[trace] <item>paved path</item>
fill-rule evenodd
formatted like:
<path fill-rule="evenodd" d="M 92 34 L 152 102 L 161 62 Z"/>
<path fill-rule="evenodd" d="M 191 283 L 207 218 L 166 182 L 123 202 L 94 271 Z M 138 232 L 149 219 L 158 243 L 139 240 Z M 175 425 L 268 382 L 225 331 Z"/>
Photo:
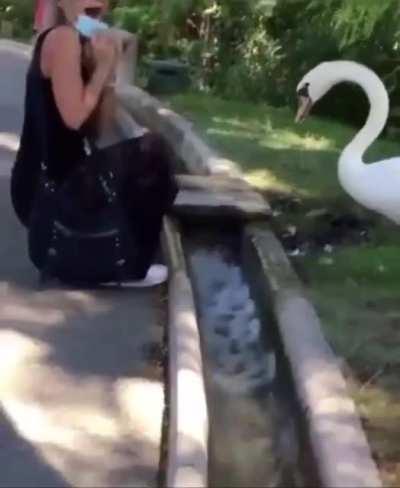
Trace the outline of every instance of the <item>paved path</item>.
<path fill-rule="evenodd" d="M 164 400 L 160 369 L 150 359 L 162 343 L 162 314 L 160 290 L 120 291 L 114 290 L 95 292 L 53 289 L 45 291 L 38 290 L 36 273 L 27 258 L 25 233 L 12 213 L 9 196 L 9 173 L 18 139 L 21 124 L 26 58 L 18 49 L 0 42 L 0 223 L 2 228 L 0 243 L 0 487 L 129 486 L 155 486 L 157 476 L 162 412 Z"/>

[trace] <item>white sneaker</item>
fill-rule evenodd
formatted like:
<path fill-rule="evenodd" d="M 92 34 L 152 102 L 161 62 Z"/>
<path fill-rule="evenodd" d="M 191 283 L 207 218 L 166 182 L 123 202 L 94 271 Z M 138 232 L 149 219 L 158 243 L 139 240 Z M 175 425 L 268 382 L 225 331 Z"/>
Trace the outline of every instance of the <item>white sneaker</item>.
<path fill-rule="evenodd" d="M 149 269 L 146 276 L 143 280 L 129 281 L 125 281 L 120 284 L 123 287 L 132 288 L 144 288 L 156 286 L 160 285 L 168 280 L 168 269 L 166 266 L 158 264 L 153 264 Z M 108 282 L 103 284 L 103 286 L 112 287 L 118 286 L 120 283 L 114 282 Z"/>

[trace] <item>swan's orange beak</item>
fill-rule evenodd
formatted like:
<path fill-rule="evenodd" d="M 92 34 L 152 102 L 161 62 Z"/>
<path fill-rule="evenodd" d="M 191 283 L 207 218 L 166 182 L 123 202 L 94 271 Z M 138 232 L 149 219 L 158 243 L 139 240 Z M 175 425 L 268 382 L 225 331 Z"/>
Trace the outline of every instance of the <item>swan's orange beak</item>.
<path fill-rule="evenodd" d="M 311 98 L 307 96 L 300 95 L 298 98 L 298 109 L 297 114 L 295 120 L 296 123 L 302 122 L 306 119 L 310 112 L 313 104 Z"/>

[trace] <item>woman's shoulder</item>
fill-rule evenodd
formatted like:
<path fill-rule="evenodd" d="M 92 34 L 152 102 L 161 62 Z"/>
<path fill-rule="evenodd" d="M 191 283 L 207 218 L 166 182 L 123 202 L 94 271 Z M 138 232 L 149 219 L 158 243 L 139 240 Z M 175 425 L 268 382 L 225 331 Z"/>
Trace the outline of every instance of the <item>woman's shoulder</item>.
<path fill-rule="evenodd" d="M 61 25 L 54 28 L 49 31 L 44 41 L 48 46 L 55 46 L 60 54 L 60 49 L 64 50 L 70 47 L 77 47 L 81 45 L 80 35 L 73 27 L 65 25 Z"/>
<path fill-rule="evenodd" d="M 43 40 L 42 49 L 42 71 L 48 75 L 54 62 L 69 58 L 69 59 L 81 57 L 81 50 L 82 50 L 80 37 L 78 32 L 73 28 L 69 26 L 57 26 L 49 31 Z"/>

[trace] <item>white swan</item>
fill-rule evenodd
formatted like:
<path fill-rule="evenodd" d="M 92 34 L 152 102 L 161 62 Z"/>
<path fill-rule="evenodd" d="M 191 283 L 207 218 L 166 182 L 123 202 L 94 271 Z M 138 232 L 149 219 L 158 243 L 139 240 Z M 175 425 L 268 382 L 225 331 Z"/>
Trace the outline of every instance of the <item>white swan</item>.
<path fill-rule="evenodd" d="M 308 114 L 313 104 L 321 98 L 335 85 L 341 82 L 351 82 L 360 85 L 365 91 L 370 103 L 370 112 L 366 123 L 350 143 L 344 149 L 339 159 L 338 170 L 339 181 L 345 190 L 350 196 L 364 207 L 382 214 L 396 223 L 400 225 L 400 157 L 392 158 L 369 164 L 364 163 L 363 156 L 370 145 L 375 141 L 382 131 L 386 123 L 389 112 L 389 98 L 384 85 L 378 76 L 371 70 L 365 66 L 351 61 L 334 61 L 321 63 L 305 75 L 297 87 L 297 92 L 299 99 L 299 109 L 296 120 L 303 120 Z"/>

